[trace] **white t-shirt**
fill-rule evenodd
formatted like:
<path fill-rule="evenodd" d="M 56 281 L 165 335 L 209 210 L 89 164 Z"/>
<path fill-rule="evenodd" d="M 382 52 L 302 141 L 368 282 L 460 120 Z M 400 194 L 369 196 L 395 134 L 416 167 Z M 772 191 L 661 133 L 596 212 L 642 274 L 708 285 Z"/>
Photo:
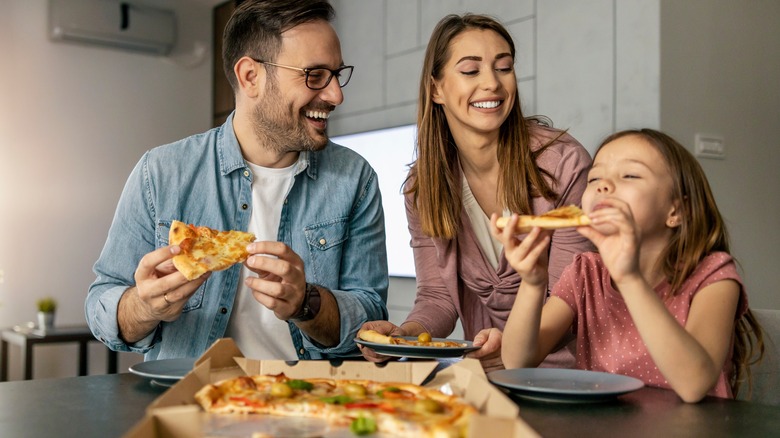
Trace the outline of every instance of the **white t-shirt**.
<path fill-rule="evenodd" d="M 504 246 L 498 240 L 494 238 L 490 232 L 490 219 L 484 212 L 471 191 L 466 176 L 462 174 L 462 193 L 464 208 L 468 216 L 471 223 L 478 242 L 486 257 L 493 269 L 498 269 L 498 261 Z M 509 210 L 504 210 L 503 215 L 507 216 L 510 214 Z"/>
<path fill-rule="evenodd" d="M 257 275 L 242 265 L 240 282 L 225 336 L 233 338 L 242 352 L 249 358 L 258 359 L 272 359 L 297 360 L 297 356 L 290 332 L 288 322 L 278 319 L 273 312 L 261 304 L 255 299 L 251 290 L 244 283 L 247 277 Z M 297 162 L 286 168 L 266 168 L 246 162 L 253 173 L 252 192 L 252 210 L 248 231 L 255 234 L 257 241 L 277 241 L 281 215 L 284 202 L 293 184 L 295 175 L 304 170 L 306 161 L 302 152 Z"/>

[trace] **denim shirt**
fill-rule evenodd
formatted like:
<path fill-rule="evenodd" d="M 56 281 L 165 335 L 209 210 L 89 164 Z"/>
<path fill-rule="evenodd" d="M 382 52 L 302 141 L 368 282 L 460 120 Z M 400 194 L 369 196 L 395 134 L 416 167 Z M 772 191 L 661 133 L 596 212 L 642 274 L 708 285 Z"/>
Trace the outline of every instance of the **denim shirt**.
<path fill-rule="evenodd" d="M 119 336 L 117 317 L 118 302 L 125 290 L 134 285 L 134 272 L 140 259 L 149 252 L 168 245 L 169 230 L 172 219 L 221 230 L 247 230 L 252 208 L 251 184 L 253 176 L 245 162 L 233 129 L 231 115 L 221 127 L 146 152 L 132 172 L 124 188 L 104 247 L 94 267 L 96 279 L 89 289 L 85 305 L 86 319 L 94 335 L 113 350 L 143 353 L 146 360 L 199 356 L 214 342 L 225 334 L 240 279 L 240 263 L 224 271 L 215 271 L 187 302 L 180 317 L 172 322 L 162 322 L 145 338 L 133 344 L 126 343 Z M 340 343 L 327 349 L 310 339 L 292 323 L 288 323 L 299 359 L 320 359 L 354 354 L 356 332 L 365 321 L 387 319 L 386 301 L 388 278 L 383 211 L 376 173 L 364 159 L 351 150 L 330 142 L 324 150 L 303 153 L 307 168 L 297 175 L 282 210 L 278 237 L 304 260 L 306 281 L 329 288 L 338 303 L 340 322 Z"/>

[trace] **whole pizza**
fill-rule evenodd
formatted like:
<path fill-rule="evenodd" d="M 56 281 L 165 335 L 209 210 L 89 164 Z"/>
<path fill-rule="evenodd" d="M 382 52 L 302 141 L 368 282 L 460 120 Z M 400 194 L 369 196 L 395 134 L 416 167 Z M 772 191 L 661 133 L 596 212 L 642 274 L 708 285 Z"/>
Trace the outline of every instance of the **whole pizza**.
<path fill-rule="evenodd" d="M 209 413 L 235 413 L 322 418 L 335 427 L 348 427 L 355 435 L 365 435 L 377 432 L 400 437 L 460 437 L 466 435 L 470 416 L 476 413 L 475 408 L 459 398 L 437 390 L 407 383 L 391 383 L 366 380 L 314 378 L 304 379 L 290 379 L 282 373 L 277 375 L 242 376 L 207 385 L 195 394 L 195 400 Z"/>

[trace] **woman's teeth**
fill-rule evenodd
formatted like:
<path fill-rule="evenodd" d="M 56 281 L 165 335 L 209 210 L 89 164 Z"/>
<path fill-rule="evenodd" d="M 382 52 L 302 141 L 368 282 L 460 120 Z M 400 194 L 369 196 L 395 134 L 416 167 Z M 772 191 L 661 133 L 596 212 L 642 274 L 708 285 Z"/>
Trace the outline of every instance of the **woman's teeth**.
<path fill-rule="evenodd" d="M 487 109 L 494 108 L 498 107 L 500 105 L 500 101 L 485 101 L 481 102 L 476 102 L 472 103 L 472 106 L 479 108 Z"/>

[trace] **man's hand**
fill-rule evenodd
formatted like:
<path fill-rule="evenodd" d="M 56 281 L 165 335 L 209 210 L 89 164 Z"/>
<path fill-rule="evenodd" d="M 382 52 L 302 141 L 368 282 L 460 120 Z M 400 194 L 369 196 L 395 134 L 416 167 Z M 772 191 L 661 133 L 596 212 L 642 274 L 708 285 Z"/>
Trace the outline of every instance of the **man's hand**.
<path fill-rule="evenodd" d="M 287 320 L 294 316 L 301 308 L 305 295 L 306 281 L 303 260 L 290 248 L 282 242 L 263 241 L 250 244 L 247 248 L 250 255 L 245 263 L 247 267 L 258 275 L 247 279 L 246 284 L 253 292 L 254 297 L 258 302 L 274 312 L 275 316 L 282 320 Z"/>
<path fill-rule="evenodd" d="M 172 262 L 172 258 L 180 252 L 179 246 L 174 245 L 160 248 L 147 254 L 140 260 L 134 276 L 136 285 L 126 290 L 119 302 L 117 318 L 121 337 L 128 343 L 136 342 L 144 337 L 154 329 L 160 321 L 174 321 L 179 317 L 186 302 L 205 281 L 209 277 L 209 273 L 189 282 L 182 274 L 177 271 Z"/>

